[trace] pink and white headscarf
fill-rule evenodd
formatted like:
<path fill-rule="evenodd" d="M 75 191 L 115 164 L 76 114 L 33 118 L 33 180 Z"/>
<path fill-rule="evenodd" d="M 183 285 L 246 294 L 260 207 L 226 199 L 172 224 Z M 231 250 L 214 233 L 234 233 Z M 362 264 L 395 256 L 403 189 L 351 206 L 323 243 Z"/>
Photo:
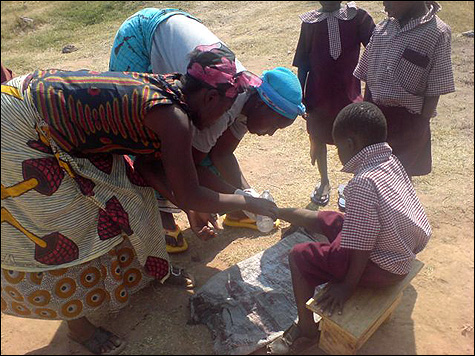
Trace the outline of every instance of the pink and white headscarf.
<path fill-rule="evenodd" d="M 216 89 L 225 94 L 226 97 L 233 98 L 247 89 L 251 87 L 257 87 L 261 85 L 262 81 L 259 77 L 247 71 L 236 73 L 235 56 L 233 52 L 220 42 L 214 44 L 197 46 L 192 53 L 191 59 L 187 69 L 187 74 L 195 79 L 204 83 L 208 86 Z"/>

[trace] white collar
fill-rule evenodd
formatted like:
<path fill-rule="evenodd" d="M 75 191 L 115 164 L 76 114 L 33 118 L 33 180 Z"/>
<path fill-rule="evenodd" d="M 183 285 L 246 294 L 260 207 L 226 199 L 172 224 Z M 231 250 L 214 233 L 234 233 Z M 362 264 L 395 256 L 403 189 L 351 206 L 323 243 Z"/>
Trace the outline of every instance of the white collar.
<path fill-rule="evenodd" d="M 322 12 L 317 10 L 313 10 L 303 14 L 299 16 L 301 20 L 306 23 L 315 23 L 320 22 L 330 17 L 335 17 L 338 19 L 345 21 L 352 20 L 357 14 L 358 9 L 355 2 L 349 2 L 344 6 L 332 12 Z"/>

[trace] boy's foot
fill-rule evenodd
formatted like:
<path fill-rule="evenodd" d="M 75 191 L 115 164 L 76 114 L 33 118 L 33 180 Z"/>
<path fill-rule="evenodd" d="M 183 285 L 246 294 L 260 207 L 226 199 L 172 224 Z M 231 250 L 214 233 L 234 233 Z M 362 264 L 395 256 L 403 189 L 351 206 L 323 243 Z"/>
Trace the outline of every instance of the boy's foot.
<path fill-rule="evenodd" d="M 319 182 L 311 195 L 311 201 L 315 204 L 319 206 L 325 206 L 329 203 L 330 197 L 331 186 L 328 184 L 323 185 Z"/>
<path fill-rule="evenodd" d="M 314 334 L 303 333 L 298 324 L 294 322 L 284 333 L 283 335 L 276 339 L 267 346 L 267 355 L 285 355 L 293 351 L 298 351 L 293 349 L 297 340 L 303 337 L 308 338 L 316 342 L 320 335 L 317 325 L 315 324 L 316 329 Z"/>

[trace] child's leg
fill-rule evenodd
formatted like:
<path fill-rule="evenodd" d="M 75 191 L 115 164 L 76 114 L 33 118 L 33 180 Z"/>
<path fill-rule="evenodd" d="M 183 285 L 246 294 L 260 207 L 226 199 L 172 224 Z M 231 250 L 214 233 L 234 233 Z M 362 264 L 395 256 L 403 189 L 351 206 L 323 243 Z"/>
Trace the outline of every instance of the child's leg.
<path fill-rule="evenodd" d="M 310 338 L 312 338 L 318 335 L 318 326 L 314 323 L 313 312 L 306 308 L 306 302 L 314 295 L 314 285 L 308 283 L 299 270 L 292 253 L 289 254 L 289 264 L 292 278 L 293 290 L 298 312 L 298 326 L 301 332 L 301 335 Z"/>
<path fill-rule="evenodd" d="M 370 260 L 368 262 L 359 282 L 359 286 L 366 287 L 376 288 L 380 288 L 390 286 L 398 283 L 404 279 L 407 274 L 401 275 L 394 274 L 382 269 L 376 264 Z"/>
<path fill-rule="evenodd" d="M 328 171 L 327 164 L 327 147 L 325 143 L 320 141 L 316 138 L 314 138 L 315 150 L 316 155 L 315 156 L 321 180 L 322 185 L 328 185 L 329 183 Z"/>
<path fill-rule="evenodd" d="M 325 143 L 314 136 L 310 138 L 311 144 L 311 155 L 312 165 L 316 160 L 318 169 L 320 176 L 320 183 L 316 186 L 314 194 L 312 196 L 312 200 L 315 204 L 320 205 L 325 205 L 328 203 L 330 188 L 331 190 L 328 174 L 327 151 L 327 147 Z"/>
<path fill-rule="evenodd" d="M 331 243 L 317 243 L 313 242 L 300 244 L 294 246 L 289 255 L 289 263 L 292 277 L 293 289 L 297 307 L 299 320 L 298 325 L 303 337 L 315 337 L 318 333 L 318 329 L 313 319 L 313 313 L 306 308 L 306 302 L 313 296 L 315 287 L 332 280 L 339 280 L 343 279 L 347 272 L 349 264 L 349 255 L 348 250 L 340 249 L 341 231 L 343 223 L 343 215 L 337 212 L 319 212 L 317 218 L 319 222 L 320 231 L 326 236 Z"/>

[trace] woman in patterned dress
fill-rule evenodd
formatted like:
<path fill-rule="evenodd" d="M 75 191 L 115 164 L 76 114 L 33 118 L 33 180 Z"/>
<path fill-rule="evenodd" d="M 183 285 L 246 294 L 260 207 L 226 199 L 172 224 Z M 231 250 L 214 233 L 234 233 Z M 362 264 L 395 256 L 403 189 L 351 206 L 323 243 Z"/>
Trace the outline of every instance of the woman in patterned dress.
<path fill-rule="evenodd" d="M 16 78 L 2 86 L 1 105 L 2 162 L 1 195 L 2 238 L 1 249 L 1 311 L 6 314 L 32 318 L 67 320 L 71 338 L 81 343 L 95 354 L 115 354 L 123 350 L 126 342 L 113 334 L 90 323 L 86 317 L 100 308 L 118 310 L 127 304 L 129 297 L 153 280 L 163 281 L 178 272 L 169 264 L 160 217 L 151 187 L 158 189 L 161 182 L 167 182 L 174 196 L 167 197 L 184 210 L 210 213 L 223 210 L 246 210 L 275 217 L 276 205 L 263 199 L 216 193 L 199 185 L 191 153 L 191 122 L 198 128 L 208 127 L 232 105 L 237 94 L 258 80 L 249 73 L 237 74 L 232 51 L 220 44 L 197 48 L 191 57 L 186 75 L 159 75 L 138 73 L 47 70 Z M 128 154 L 137 156 L 135 168 L 128 158 Z M 167 179 L 156 179 L 163 171 Z"/>

